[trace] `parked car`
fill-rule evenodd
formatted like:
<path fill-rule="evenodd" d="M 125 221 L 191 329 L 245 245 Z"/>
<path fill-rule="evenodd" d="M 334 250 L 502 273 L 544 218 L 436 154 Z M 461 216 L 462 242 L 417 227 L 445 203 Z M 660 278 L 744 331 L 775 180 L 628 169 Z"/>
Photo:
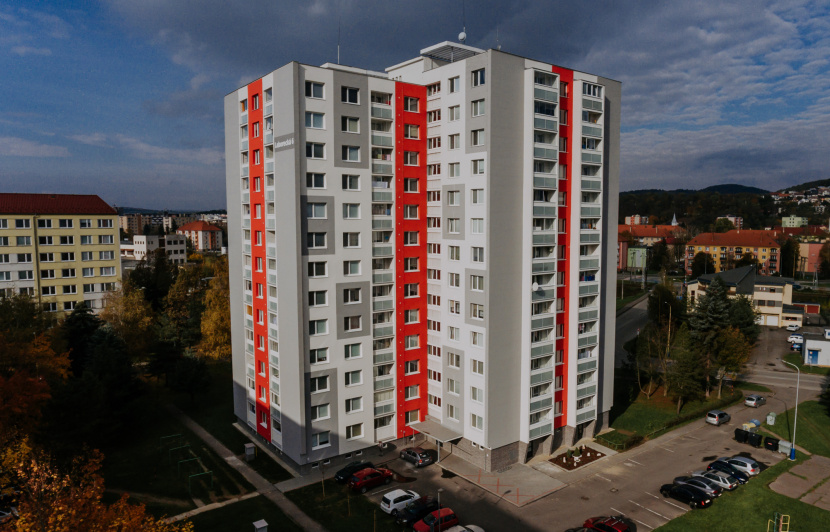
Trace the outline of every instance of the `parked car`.
<path fill-rule="evenodd" d="M 438 509 L 438 503 L 433 497 L 423 496 L 409 503 L 402 509 L 398 511 L 396 518 L 396 523 L 403 525 L 413 525 L 422 519 L 428 514 Z"/>
<path fill-rule="evenodd" d="M 731 420 L 731 416 L 727 413 L 721 410 L 712 410 L 707 413 L 706 420 L 707 423 L 717 426 L 728 422 Z"/>
<path fill-rule="evenodd" d="M 400 458 L 406 461 L 413 463 L 416 467 L 420 467 L 428 465 L 432 463 L 432 456 L 423 449 L 419 447 L 412 447 L 401 450 Z"/>
<path fill-rule="evenodd" d="M 366 491 L 382 484 L 388 484 L 392 481 L 394 473 L 390 470 L 385 468 L 367 468 L 355 473 L 348 482 L 348 486 L 353 490 L 362 493 L 366 493 Z"/>
<path fill-rule="evenodd" d="M 803 339 L 803 335 L 801 334 L 796 334 L 794 333 L 789 336 L 787 341 L 791 343 L 793 343 L 802 344 L 804 340 Z"/>
<path fill-rule="evenodd" d="M 345 483 L 357 472 L 369 468 L 374 468 L 374 464 L 371 462 L 358 460 L 350 463 L 337 472 L 333 478 L 338 482 Z"/>
<path fill-rule="evenodd" d="M 754 459 L 740 456 L 733 457 L 722 457 L 717 460 L 724 461 L 748 476 L 755 476 L 759 474 L 761 470 L 761 466 Z"/>
<path fill-rule="evenodd" d="M 712 502 L 712 498 L 703 492 L 695 488 L 690 486 L 671 484 L 666 484 L 660 487 L 661 494 L 666 498 L 670 497 L 687 504 L 693 509 L 700 508 L 705 508 L 711 506 Z"/>
<path fill-rule="evenodd" d="M 584 529 L 589 531 L 612 532 L 630 532 L 634 529 L 628 521 L 622 516 L 611 516 L 609 517 L 595 517 L 587 519 L 583 524 Z"/>
<path fill-rule="evenodd" d="M 446 530 L 458 524 L 459 521 L 457 516 L 453 510 L 445 507 L 431 512 L 413 526 L 413 529 L 417 532 L 437 532 Z"/>
<path fill-rule="evenodd" d="M 719 497 L 722 493 L 723 488 L 706 478 L 698 476 L 681 476 L 675 478 L 673 482 L 678 485 L 688 485 L 696 488 L 702 491 L 712 497 Z"/>
<path fill-rule="evenodd" d="M 798 331 L 801 327 L 797 324 L 793 323 L 786 325 L 786 330 L 789 331 Z"/>
<path fill-rule="evenodd" d="M 732 476 L 741 484 L 745 484 L 748 482 L 749 476 L 739 470 L 733 466 L 725 462 L 717 460 L 707 465 L 707 470 L 711 470 L 720 471 Z"/>
<path fill-rule="evenodd" d="M 476 525 L 458 525 L 446 530 L 446 532 L 484 532 L 484 529 Z"/>
<path fill-rule="evenodd" d="M 802 349 L 803 344 L 801 343 L 794 343 L 790 345 L 790 350 L 793 351 L 801 351 Z"/>
<path fill-rule="evenodd" d="M 740 482 L 736 478 L 725 472 L 714 470 L 708 470 L 706 471 L 697 471 L 691 474 L 694 477 L 700 477 L 718 486 L 724 490 L 731 491 L 737 488 Z"/>
<path fill-rule="evenodd" d="M 384 495 L 381 501 L 381 509 L 385 512 L 394 516 L 407 505 L 407 504 L 420 497 L 418 493 L 410 490 L 404 490 L 396 489 Z"/>
<path fill-rule="evenodd" d="M 758 408 L 766 403 L 766 398 L 763 396 L 755 394 L 751 394 L 745 397 L 745 406 L 751 407 Z"/>

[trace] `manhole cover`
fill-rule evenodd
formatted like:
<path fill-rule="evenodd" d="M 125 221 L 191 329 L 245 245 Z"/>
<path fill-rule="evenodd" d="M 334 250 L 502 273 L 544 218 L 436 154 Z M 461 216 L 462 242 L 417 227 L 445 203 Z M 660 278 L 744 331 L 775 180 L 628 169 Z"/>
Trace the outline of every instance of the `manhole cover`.
<path fill-rule="evenodd" d="M 618 489 L 616 488 L 611 488 L 610 491 L 612 493 L 617 493 L 618 491 Z"/>

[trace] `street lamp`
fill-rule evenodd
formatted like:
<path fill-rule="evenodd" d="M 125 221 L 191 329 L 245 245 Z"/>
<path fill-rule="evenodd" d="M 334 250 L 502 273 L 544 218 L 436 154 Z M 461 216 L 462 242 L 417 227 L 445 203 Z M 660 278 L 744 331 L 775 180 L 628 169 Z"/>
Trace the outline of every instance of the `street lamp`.
<path fill-rule="evenodd" d="M 795 460 L 795 441 L 797 425 L 797 419 L 798 397 L 799 388 L 800 382 L 800 370 L 795 364 L 787 362 L 788 361 L 781 360 L 782 362 L 791 366 L 795 368 L 797 372 L 796 404 L 795 407 L 795 416 L 793 430 L 793 437 L 792 446 L 790 454 L 790 460 L 793 461 Z"/>
<path fill-rule="evenodd" d="M 437 491 L 438 508 L 439 512 L 439 518 L 440 516 L 440 511 L 441 507 L 440 500 L 440 495 L 443 490 L 444 492 L 444 489 L 443 488 L 439 488 Z"/>

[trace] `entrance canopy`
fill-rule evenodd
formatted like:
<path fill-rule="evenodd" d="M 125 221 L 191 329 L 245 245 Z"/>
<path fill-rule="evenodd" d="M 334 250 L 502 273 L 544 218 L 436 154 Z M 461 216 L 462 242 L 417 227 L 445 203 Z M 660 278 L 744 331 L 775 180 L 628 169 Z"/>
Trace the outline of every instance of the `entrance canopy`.
<path fill-rule="evenodd" d="M 443 443 L 460 439 L 464 436 L 441 424 L 436 420 L 427 416 L 424 421 L 421 421 L 410 425 L 412 428 L 439 442 Z"/>

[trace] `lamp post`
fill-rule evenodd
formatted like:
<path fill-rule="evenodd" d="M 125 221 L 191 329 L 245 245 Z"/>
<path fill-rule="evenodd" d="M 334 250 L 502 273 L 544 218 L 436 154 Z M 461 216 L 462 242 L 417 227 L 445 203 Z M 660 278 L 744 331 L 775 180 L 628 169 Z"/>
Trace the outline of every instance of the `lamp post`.
<path fill-rule="evenodd" d="M 441 492 L 445 490 L 443 488 L 439 488 L 437 491 L 438 508 L 439 512 L 439 518 L 440 516 L 440 508 L 441 510 L 440 496 Z"/>
<path fill-rule="evenodd" d="M 799 388 L 800 382 L 800 370 L 795 364 L 791 363 L 781 360 L 782 362 L 791 366 L 795 368 L 797 372 L 797 377 L 796 400 L 795 411 L 793 431 L 793 437 L 792 446 L 790 454 L 790 460 L 793 461 L 795 460 L 795 441 L 797 425 L 797 419 L 798 397 Z"/>

